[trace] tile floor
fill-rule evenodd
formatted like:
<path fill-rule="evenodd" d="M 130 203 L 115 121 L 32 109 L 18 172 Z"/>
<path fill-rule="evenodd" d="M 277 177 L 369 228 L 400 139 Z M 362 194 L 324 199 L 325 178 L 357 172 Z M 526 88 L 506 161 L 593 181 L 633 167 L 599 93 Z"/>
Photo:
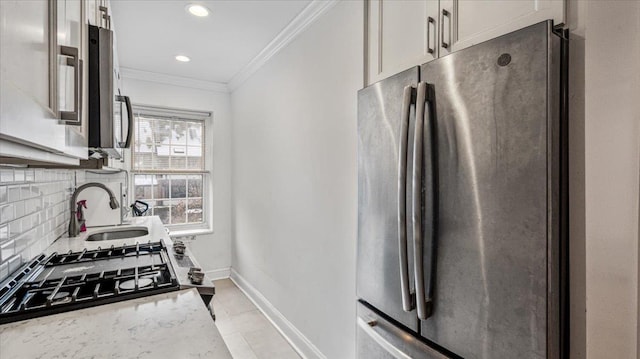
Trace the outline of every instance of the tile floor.
<path fill-rule="evenodd" d="M 230 279 L 215 280 L 216 292 L 212 302 L 216 317 L 216 324 L 234 359 L 251 359 L 270 358 L 287 359 L 300 357 L 276 329 Z"/>

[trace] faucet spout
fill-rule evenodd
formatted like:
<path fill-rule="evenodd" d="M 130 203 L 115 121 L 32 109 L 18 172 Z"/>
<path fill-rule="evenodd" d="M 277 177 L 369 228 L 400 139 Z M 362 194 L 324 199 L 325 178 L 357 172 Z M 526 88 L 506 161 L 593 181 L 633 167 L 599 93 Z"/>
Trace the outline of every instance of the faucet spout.
<path fill-rule="evenodd" d="M 79 223 L 77 219 L 76 213 L 76 206 L 75 206 L 79 193 L 85 189 L 91 187 L 95 187 L 100 188 L 106 191 L 110 198 L 109 205 L 111 209 L 115 209 L 119 208 L 119 204 L 113 192 L 107 187 L 103 183 L 91 182 L 82 185 L 77 188 L 74 192 L 71 198 L 70 203 L 70 208 L 71 216 L 69 224 L 68 231 L 69 237 L 76 237 L 79 233 Z"/>

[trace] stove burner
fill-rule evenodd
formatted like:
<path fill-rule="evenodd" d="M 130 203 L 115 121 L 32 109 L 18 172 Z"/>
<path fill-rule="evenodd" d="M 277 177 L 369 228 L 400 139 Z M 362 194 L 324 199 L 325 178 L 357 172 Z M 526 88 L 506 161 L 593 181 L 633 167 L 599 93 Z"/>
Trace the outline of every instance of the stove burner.
<path fill-rule="evenodd" d="M 136 280 L 132 279 L 120 283 L 119 285 L 119 289 L 122 290 L 131 290 L 135 289 L 135 281 Z M 138 288 L 144 288 L 149 286 L 153 284 L 153 279 L 149 278 L 143 278 L 145 277 L 138 279 Z"/>

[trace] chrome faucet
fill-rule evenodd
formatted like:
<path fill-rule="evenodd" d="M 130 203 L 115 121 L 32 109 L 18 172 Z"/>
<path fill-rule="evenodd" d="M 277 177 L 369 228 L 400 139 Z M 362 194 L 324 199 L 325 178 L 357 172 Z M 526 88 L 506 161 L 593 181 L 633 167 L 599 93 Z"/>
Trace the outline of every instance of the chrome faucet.
<path fill-rule="evenodd" d="M 89 187 L 96 187 L 104 189 L 110 196 L 110 200 L 109 205 L 111 209 L 115 209 L 119 208 L 119 204 L 113 192 L 107 187 L 101 183 L 91 182 L 82 185 L 75 190 L 71 198 L 70 206 L 71 216 L 69 224 L 68 231 L 69 237 L 74 237 L 79 235 L 79 223 L 76 214 L 77 213 L 76 206 L 77 197 L 81 191 Z"/>

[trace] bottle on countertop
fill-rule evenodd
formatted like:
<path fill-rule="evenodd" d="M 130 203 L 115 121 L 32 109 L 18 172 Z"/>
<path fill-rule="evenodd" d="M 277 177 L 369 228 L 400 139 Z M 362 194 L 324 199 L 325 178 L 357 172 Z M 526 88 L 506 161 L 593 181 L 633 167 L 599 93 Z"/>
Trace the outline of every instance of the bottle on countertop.
<path fill-rule="evenodd" d="M 80 232 L 85 232 L 86 230 L 86 221 L 84 217 L 83 206 L 86 210 L 87 206 L 86 205 L 86 200 L 81 200 L 77 202 L 77 204 L 76 217 L 80 226 Z"/>

